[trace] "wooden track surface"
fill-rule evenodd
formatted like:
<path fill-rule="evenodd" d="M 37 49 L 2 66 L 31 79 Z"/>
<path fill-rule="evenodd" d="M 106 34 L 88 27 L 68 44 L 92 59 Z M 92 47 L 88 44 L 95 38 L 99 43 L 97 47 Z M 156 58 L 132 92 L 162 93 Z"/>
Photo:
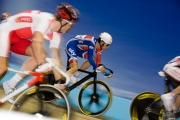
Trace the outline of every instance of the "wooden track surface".
<path fill-rule="evenodd" d="M 102 116 L 95 117 L 89 116 L 84 115 L 81 111 L 71 108 L 71 119 L 69 120 L 110 120 L 110 119 L 102 117 Z M 61 107 L 57 107 L 56 105 L 56 110 L 54 110 L 58 113 L 54 113 L 53 111 L 54 115 L 53 117 L 55 117 L 55 115 L 62 115 L 62 119 L 63 117 L 63 108 Z M 7 102 L 5 103 L 0 106 L 2 110 L 3 109 L 9 109 L 11 105 L 9 102 Z M 33 107 L 33 104 L 29 103 L 25 106 L 27 107 L 23 109 L 26 109 L 24 110 L 29 109 Z M 2 89 L 2 85 L 0 85 L 0 96 L 4 96 L 4 90 Z M 53 104 L 52 106 L 54 106 Z M 34 106 L 35 108 L 35 105 Z"/>

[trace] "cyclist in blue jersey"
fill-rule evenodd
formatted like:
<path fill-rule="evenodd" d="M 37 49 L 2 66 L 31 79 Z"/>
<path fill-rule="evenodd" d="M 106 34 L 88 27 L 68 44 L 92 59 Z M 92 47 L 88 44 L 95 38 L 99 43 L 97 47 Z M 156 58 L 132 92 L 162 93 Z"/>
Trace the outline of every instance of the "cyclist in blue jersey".
<path fill-rule="evenodd" d="M 107 78 L 111 78 L 113 75 L 105 70 L 105 69 L 101 62 L 101 57 L 102 51 L 108 49 L 110 45 L 112 42 L 112 38 L 110 34 L 106 32 L 104 32 L 100 34 L 98 38 L 93 37 L 95 36 L 83 35 L 77 35 L 76 37 L 69 40 L 66 45 L 66 51 L 68 58 L 68 60 L 70 64 L 70 68 L 67 72 L 67 73 L 70 77 L 73 83 L 77 81 L 75 81 L 73 80 L 72 75 L 73 74 L 78 70 L 78 58 L 76 57 L 82 57 L 80 58 L 88 59 L 80 68 L 80 69 L 85 70 L 91 66 L 98 71 L 99 71 L 106 75 Z M 81 73 L 79 72 L 75 74 L 76 77 Z M 96 52 L 96 57 L 92 54 L 95 52 Z"/>

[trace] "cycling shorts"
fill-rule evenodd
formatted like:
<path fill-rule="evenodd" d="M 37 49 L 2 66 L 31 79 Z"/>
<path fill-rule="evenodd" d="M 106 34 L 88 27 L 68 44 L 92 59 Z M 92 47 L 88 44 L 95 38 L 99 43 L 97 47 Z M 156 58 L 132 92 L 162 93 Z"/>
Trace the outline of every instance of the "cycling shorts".
<path fill-rule="evenodd" d="M 15 33 L 17 32 L 12 31 L 10 35 L 10 51 L 15 53 L 18 54 L 22 55 L 26 55 L 26 51 L 27 47 L 31 44 L 32 41 L 31 41 L 27 39 L 21 38 Z"/>
<path fill-rule="evenodd" d="M 81 50 L 77 47 L 76 42 L 77 41 L 70 41 L 72 42 L 68 42 L 68 44 L 66 46 L 66 51 L 69 63 L 70 62 L 71 63 L 78 62 L 78 61 L 77 57 L 81 57 L 82 58 L 87 59 L 87 51 L 83 50 Z"/>

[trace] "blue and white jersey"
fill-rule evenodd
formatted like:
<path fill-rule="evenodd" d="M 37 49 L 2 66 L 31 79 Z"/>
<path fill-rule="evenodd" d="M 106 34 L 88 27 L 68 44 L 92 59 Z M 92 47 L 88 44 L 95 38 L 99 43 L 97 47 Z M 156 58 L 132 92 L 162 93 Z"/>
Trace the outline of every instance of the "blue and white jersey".
<path fill-rule="evenodd" d="M 94 69 L 100 64 L 101 64 L 101 58 L 102 50 L 98 49 L 95 48 L 95 44 L 97 39 L 92 36 L 86 35 L 77 35 L 76 37 L 71 39 L 67 42 L 66 47 L 67 52 L 69 61 L 70 63 L 75 62 L 77 62 L 77 56 L 80 57 L 84 58 L 89 60 L 90 64 L 92 65 Z M 93 59 L 93 55 L 95 51 L 96 53 L 96 63 Z"/>

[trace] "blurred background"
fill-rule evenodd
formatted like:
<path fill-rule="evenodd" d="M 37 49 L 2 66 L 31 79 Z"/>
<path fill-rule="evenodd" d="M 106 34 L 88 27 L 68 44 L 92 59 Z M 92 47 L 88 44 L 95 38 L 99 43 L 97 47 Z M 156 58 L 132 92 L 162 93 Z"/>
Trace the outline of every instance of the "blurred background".
<path fill-rule="evenodd" d="M 0 13 L 7 11 L 13 14 L 29 9 L 40 10 L 45 12 L 56 13 L 56 6 L 62 2 L 67 2 L 78 8 L 81 14 L 81 18 L 74 27 L 68 33 L 64 34 L 64 38 L 62 42 L 61 50 L 62 58 L 64 62 L 64 67 L 66 67 L 66 60 L 67 60 L 65 52 L 63 49 L 65 47 L 66 41 L 75 36 L 79 34 L 85 34 L 94 36 L 98 37 L 101 32 L 107 32 L 111 34 L 113 38 L 113 42 L 109 49 L 103 52 L 102 57 L 102 63 L 107 67 L 113 70 L 114 74 L 113 78 L 109 79 L 103 78 L 103 76 L 99 75 L 98 79 L 102 79 L 110 85 L 113 91 L 113 96 L 123 98 L 130 100 L 136 95 L 141 92 L 146 91 L 154 91 L 160 94 L 164 93 L 164 88 L 163 84 L 165 79 L 158 76 L 158 72 L 161 71 L 164 66 L 168 61 L 174 57 L 179 55 L 180 25 L 180 14 L 179 16 L 180 8 L 180 0 L 152 0 L 148 1 L 140 0 L 136 1 L 132 0 L 118 0 L 120 1 L 112 0 L 101 1 L 93 0 L 66 0 L 62 1 L 56 0 L 51 1 L 45 0 L 0 0 Z M 20 66 L 26 57 L 18 55 L 12 53 L 10 57 L 10 63 Z M 81 63 L 85 60 L 79 58 L 79 63 Z M 46 43 L 47 48 L 48 47 L 48 43 Z M 92 70 L 92 67 L 89 69 Z"/>

